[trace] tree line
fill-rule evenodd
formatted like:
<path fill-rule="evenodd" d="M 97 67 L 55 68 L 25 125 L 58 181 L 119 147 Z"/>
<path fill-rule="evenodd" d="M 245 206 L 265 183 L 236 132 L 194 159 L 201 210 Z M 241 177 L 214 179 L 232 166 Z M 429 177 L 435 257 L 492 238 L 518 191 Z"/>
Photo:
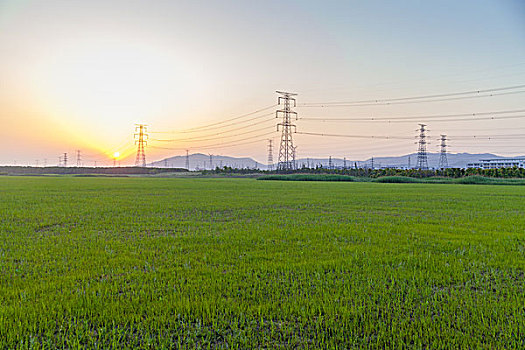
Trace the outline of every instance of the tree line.
<path fill-rule="evenodd" d="M 213 170 L 205 170 L 201 172 L 204 174 L 252 174 L 256 173 L 267 174 L 294 174 L 298 173 L 315 174 L 336 174 L 360 177 L 369 177 L 374 178 L 388 176 L 403 176 L 417 178 L 436 177 L 459 178 L 469 176 L 481 176 L 497 178 L 525 178 L 525 168 L 514 167 L 510 168 L 483 169 L 475 168 L 452 168 L 425 170 L 415 169 L 407 169 L 385 168 L 381 169 L 361 168 L 333 169 L 325 168 L 321 166 L 314 168 L 309 168 L 305 167 L 293 170 L 264 170 L 249 168 L 234 168 L 225 166 L 221 168 L 217 167 Z"/>

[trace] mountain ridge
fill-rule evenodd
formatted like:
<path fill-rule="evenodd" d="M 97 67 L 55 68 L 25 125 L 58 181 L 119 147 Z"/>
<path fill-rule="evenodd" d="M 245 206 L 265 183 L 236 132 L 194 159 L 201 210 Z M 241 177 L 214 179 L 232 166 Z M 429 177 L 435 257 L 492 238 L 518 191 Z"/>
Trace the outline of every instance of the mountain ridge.
<path fill-rule="evenodd" d="M 207 170 L 225 166 L 236 168 L 256 168 L 266 170 L 268 166 L 250 157 L 238 157 L 218 155 L 211 155 L 211 164 L 209 154 L 195 153 L 189 155 L 190 170 Z M 466 168 L 467 164 L 477 162 L 482 159 L 493 159 L 511 158 L 497 155 L 492 153 L 471 153 L 463 152 L 461 153 L 447 153 L 449 167 L 456 168 Z M 384 157 L 373 157 L 373 164 L 374 168 L 388 167 L 416 167 L 417 163 L 417 153 L 405 154 L 407 155 Z M 185 168 L 186 162 L 186 155 L 169 157 L 149 163 L 150 166 L 160 167 L 181 168 Z M 329 157 L 323 158 L 315 158 L 300 158 L 297 161 L 299 167 L 306 166 L 314 167 L 319 166 L 328 167 L 330 162 Z M 346 159 L 346 167 L 372 167 L 372 158 L 364 160 L 356 160 Z M 428 162 L 429 168 L 437 168 L 439 164 L 440 152 L 428 153 Z M 331 162 L 334 167 L 343 167 L 345 162 L 344 158 L 332 158 Z M 525 156 L 517 156 L 512 158 L 525 158 Z"/>

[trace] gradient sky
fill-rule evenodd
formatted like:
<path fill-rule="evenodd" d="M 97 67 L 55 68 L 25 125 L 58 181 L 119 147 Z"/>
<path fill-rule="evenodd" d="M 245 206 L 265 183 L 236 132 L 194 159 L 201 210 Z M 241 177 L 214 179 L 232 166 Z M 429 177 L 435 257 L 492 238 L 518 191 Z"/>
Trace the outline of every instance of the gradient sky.
<path fill-rule="evenodd" d="M 213 130 L 207 129 L 199 133 L 179 133 L 183 130 L 217 122 L 276 104 L 275 90 L 296 91 L 298 103 L 388 98 L 485 89 L 525 84 L 525 3 L 521 1 L 273 1 L 60 1 L 0 0 L 0 135 L 5 145 L 0 151 L 0 164 L 41 164 L 56 165 L 60 154 L 67 152 L 74 163 L 74 150 L 82 150 L 85 165 L 112 164 L 111 155 L 118 150 L 123 165 L 134 163 L 133 133 L 135 123 L 146 123 L 152 132 L 174 132 L 149 135 L 154 139 L 187 139 L 172 143 L 151 141 L 150 146 L 175 148 L 171 150 L 147 148 L 148 161 L 185 153 L 184 151 L 253 157 L 262 162 L 266 162 L 266 141 L 261 141 L 235 147 L 198 148 L 215 142 L 192 141 L 187 138 L 214 138 Z M 297 108 L 300 117 L 340 117 L 425 115 L 525 109 L 525 93 L 482 98 L 415 104 L 342 108 Z M 454 135 L 525 134 L 525 118 L 519 119 L 458 122 L 428 122 L 432 140 L 442 133 L 450 134 L 450 152 L 491 152 L 503 155 L 525 155 L 525 139 L 480 141 L 454 139 Z M 348 139 L 295 135 L 298 157 L 346 157 L 352 160 L 414 152 L 417 146 L 410 140 Z M 345 134 L 414 136 L 417 123 L 340 123 L 298 120 L 297 130 Z M 260 134 L 256 132 L 240 136 L 240 132 L 224 134 L 224 142 L 231 142 Z M 275 119 L 241 131 L 245 132 L 267 127 L 269 132 L 275 129 Z M 278 144 L 279 133 L 269 136 Z M 438 141 L 428 147 L 437 152 Z"/>

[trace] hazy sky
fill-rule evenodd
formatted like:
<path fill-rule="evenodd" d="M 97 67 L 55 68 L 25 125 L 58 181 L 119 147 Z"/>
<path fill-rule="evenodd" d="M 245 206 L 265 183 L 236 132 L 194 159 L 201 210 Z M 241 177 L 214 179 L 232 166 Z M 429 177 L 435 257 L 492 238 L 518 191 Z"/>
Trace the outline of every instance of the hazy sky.
<path fill-rule="evenodd" d="M 134 160 L 133 135 L 135 123 L 146 123 L 152 132 L 174 132 L 149 134 L 152 139 L 179 139 L 175 142 L 150 141 L 147 151 L 148 161 L 185 153 L 185 149 L 195 152 L 254 157 L 261 162 L 266 162 L 266 138 L 272 138 L 278 146 L 279 134 L 263 135 L 275 130 L 276 120 L 269 116 L 249 122 L 241 118 L 237 127 L 221 123 L 222 129 L 205 128 L 198 132 L 180 132 L 218 122 L 273 105 L 277 98 L 275 90 L 287 90 L 298 93 L 298 115 L 305 118 L 382 117 L 422 116 L 525 109 L 525 94 L 517 93 L 478 98 L 419 103 L 345 107 L 304 107 L 302 103 L 392 98 L 487 89 L 525 84 L 525 4 L 522 0 L 466 1 L 134 1 L 60 1 L 0 0 L 0 135 L 5 145 L 0 151 L 0 164 L 14 164 L 57 164 L 59 155 L 66 151 L 74 162 L 74 150 L 82 150 L 85 165 L 111 163 L 111 154 L 120 151 L 122 164 L 132 164 Z M 450 135 L 450 152 L 492 152 L 504 155 L 525 155 L 525 118 L 471 121 L 434 121 L 423 118 L 405 123 L 296 121 L 298 131 L 360 135 L 416 136 L 417 122 L 427 122 L 432 141 L 442 133 Z M 345 156 L 350 159 L 363 159 L 373 156 L 405 154 L 417 150 L 413 140 L 377 140 L 294 135 L 299 157 Z M 503 139 L 480 140 L 464 138 L 476 135 L 504 135 Z M 438 143 L 434 140 L 429 149 L 436 152 Z M 221 142 L 237 147 L 214 146 Z M 271 109 L 253 116 L 270 113 Z"/>

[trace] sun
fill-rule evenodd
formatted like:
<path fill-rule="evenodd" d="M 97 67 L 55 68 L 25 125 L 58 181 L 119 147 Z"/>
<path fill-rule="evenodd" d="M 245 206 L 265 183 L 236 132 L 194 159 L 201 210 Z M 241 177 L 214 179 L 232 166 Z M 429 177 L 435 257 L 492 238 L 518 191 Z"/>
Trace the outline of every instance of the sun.
<path fill-rule="evenodd" d="M 114 152 L 113 156 L 115 157 L 113 158 L 118 158 L 120 156 L 120 152 Z"/>

